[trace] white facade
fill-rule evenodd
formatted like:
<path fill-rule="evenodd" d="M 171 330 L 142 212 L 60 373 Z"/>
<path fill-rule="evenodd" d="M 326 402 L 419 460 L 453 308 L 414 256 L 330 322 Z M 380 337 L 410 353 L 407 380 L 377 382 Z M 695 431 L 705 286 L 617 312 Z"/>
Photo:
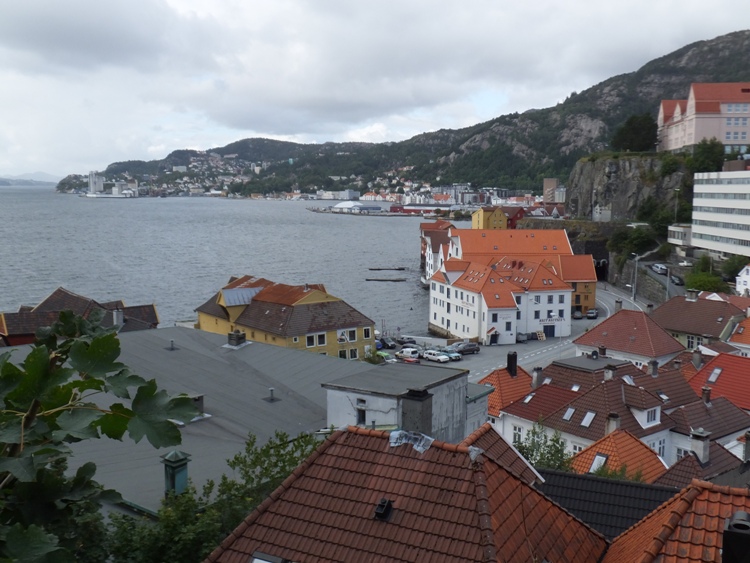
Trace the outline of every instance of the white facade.
<path fill-rule="evenodd" d="M 736 284 L 736 291 L 739 295 L 746 296 L 750 296 L 750 263 L 744 267 L 740 271 L 737 275 L 735 280 Z"/>
<path fill-rule="evenodd" d="M 719 254 L 750 255 L 750 171 L 727 172 L 695 173 L 694 178 L 693 215 L 691 242 L 694 247 L 702 248 Z"/>

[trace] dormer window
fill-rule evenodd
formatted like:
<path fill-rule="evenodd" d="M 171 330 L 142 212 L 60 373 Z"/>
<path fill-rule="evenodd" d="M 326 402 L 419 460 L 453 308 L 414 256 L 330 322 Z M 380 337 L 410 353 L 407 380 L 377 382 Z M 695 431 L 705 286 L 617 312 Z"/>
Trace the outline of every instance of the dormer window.
<path fill-rule="evenodd" d="M 652 408 L 647 411 L 647 417 L 646 415 L 647 423 L 648 424 L 652 424 L 657 422 L 657 408 Z"/>

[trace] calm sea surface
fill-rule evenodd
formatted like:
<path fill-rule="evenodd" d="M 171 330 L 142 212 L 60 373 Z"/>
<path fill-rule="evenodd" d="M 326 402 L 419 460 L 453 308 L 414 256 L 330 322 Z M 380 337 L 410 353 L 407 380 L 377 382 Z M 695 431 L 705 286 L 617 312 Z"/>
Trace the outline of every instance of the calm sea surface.
<path fill-rule="evenodd" d="M 306 208 L 312 205 L 328 205 L 332 202 L 257 201 L 199 197 L 188 198 L 90 199 L 55 193 L 52 188 L 0 187 L 0 311 L 16 311 L 20 305 L 35 305 L 59 286 L 99 301 L 123 299 L 127 306 L 155 302 L 163 327 L 178 321 L 197 318 L 193 310 L 213 295 L 233 275 L 251 274 L 286 284 L 323 283 L 331 294 L 336 295 L 375 321 L 376 328 L 416 335 L 426 334 L 428 293 L 419 287 L 419 218 L 347 216 L 309 212 Z M 367 282 L 365 278 L 407 278 L 404 282 Z M 404 267 L 406 271 L 369 271 L 376 268 Z"/>

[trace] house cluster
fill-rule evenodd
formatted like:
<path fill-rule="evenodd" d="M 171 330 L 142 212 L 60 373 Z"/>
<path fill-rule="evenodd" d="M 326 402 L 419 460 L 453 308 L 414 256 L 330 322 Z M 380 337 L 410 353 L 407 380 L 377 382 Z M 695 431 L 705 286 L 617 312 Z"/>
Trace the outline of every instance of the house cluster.
<path fill-rule="evenodd" d="M 528 333 L 537 333 L 544 337 L 563 337 L 571 334 L 571 320 L 574 314 L 584 314 L 596 304 L 596 273 L 592 255 L 574 255 L 565 230 L 517 230 L 508 228 L 512 216 L 499 207 L 489 211 L 483 208 L 472 215 L 472 229 L 457 229 L 447 220 L 421 224 L 423 279 L 430 292 L 428 331 L 448 338 L 469 339 L 486 345 L 514 343 Z"/>

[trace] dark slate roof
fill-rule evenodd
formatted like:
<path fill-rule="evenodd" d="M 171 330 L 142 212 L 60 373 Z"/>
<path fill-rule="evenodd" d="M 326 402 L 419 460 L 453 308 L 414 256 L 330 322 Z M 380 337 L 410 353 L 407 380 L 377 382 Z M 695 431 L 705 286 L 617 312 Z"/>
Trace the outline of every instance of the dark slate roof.
<path fill-rule="evenodd" d="M 547 469 L 539 469 L 545 482 L 536 486 L 539 491 L 611 540 L 647 515 L 678 492 L 677 488 L 627 481 L 608 479 L 592 475 L 582 475 Z"/>
<path fill-rule="evenodd" d="M 206 560 L 212 562 L 246 562 L 255 551 L 301 563 L 353 561 L 372 562 L 419 562 L 464 563 L 468 561 L 505 562 L 539 561 L 593 563 L 599 560 L 607 548 L 606 539 L 477 449 L 435 441 L 421 453 L 410 442 L 390 444 L 390 433 L 351 427 L 330 436 L 286 481 L 230 534 Z M 392 502 L 388 519 L 375 519 L 375 510 L 382 498 Z"/>
<path fill-rule="evenodd" d="M 16 313 L 3 313 L 5 329 L 2 333 L 10 336 L 29 335 L 34 335 L 37 329 L 41 327 L 49 326 L 59 318 L 59 311 L 41 312 L 20 311 Z"/>
<path fill-rule="evenodd" d="M 590 389 L 603 381 L 605 367 L 611 366 L 615 368 L 614 377 L 622 377 L 626 375 L 633 377 L 644 373 L 631 362 L 604 357 L 600 357 L 596 359 L 582 355 L 567 359 L 555 360 L 541 372 L 538 384 L 547 383 L 554 386 L 570 389 L 577 385 L 582 392 Z"/>
<path fill-rule="evenodd" d="M 243 311 L 236 320 L 236 325 L 280 335 L 284 337 L 301 336 L 312 333 L 332 331 L 338 329 L 373 326 L 374 322 L 342 300 L 335 301 L 287 306 L 280 304 L 253 300 Z"/>
<path fill-rule="evenodd" d="M 195 309 L 196 312 L 200 312 L 211 316 L 229 320 L 229 315 L 226 309 L 217 303 L 221 294 L 222 293 L 218 292 L 204 303 Z"/>
<path fill-rule="evenodd" d="M 746 461 L 741 463 L 735 468 L 725 471 L 709 479 L 712 482 L 719 485 L 734 487 L 746 488 L 750 489 L 750 461 Z"/>
<path fill-rule="evenodd" d="M 91 309 L 101 306 L 92 299 L 81 296 L 70 291 L 65 288 L 59 287 L 33 309 L 36 312 L 57 312 L 65 310 L 71 310 L 77 315 L 85 316 L 90 313 Z"/>
<path fill-rule="evenodd" d="M 661 409 L 671 412 L 671 410 L 686 404 L 694 402 L 699 398 L 697 394 L 689 384 L 679 369 L 668 368 L 668 369 L 659 370 L 658 376 L 654 377 L 650 374 L 641 374 L 632 378 L 635 385 L 648 390 L 658 396 L 664 401 Z"/>
<path fill-rule="evenodd" d="M 652 312 L 651 317 L 659 326 L 670 332 L 684 333 L 719 338 L 728 324 L 732 323 L 734 318 L 743 316 L 743 311 L 731 303 L 706 299 L 689 299 L 685 296 L 675 296 Z"/>
<path fill-rule="evenodd" d="M 695 453 L 691 451 L 676 462 L 653 483 L 656 484 L 681 488 L 688 486 L 694 478 L 708 480 L 717 475 L 738 467 L 742 463 L 738 458 L 718 443 L 711 441 L 709 447 L 709 458 L 707 463 L 701 463 Z"/>

